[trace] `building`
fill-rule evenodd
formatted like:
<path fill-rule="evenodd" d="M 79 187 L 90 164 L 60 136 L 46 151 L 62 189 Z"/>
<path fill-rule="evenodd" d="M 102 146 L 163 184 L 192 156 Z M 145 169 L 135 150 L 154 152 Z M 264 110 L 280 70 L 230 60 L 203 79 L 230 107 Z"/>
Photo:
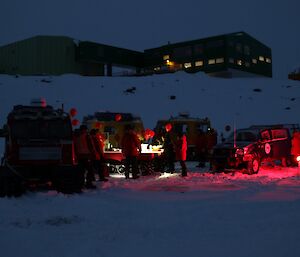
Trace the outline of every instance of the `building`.
<path fill-rule="evenodd" d="M 76 55 L 77 51 L 77 46 L 76 41 L 71 38 L 62 36 L 37 36 L 20 41 L 0 47 L 0 73 L 9 74 L 32 75 L 58 75 L 70 73 L 85 75 L 104 75 L 104 66 L 100 64 L 91 62 L 77 61 Z"/>
<path fill-rule="evenodd" d="M 272 60 L 271 49 L 244 32 L 238 32 L 236 33 L 228 34 L 173 44 L 169 44 L 156 48 L 145 50 L 145 70 L 148 72 L 173 72 L 179 70 L 184 70 L 188 72 L 196 72 L 201 71 L 213 76 L 230 77 L 258 75 L 272 77 Z"/>
<path fill-rule="evenodd" d="M 123 75 L 143 75 L 172 72 L 183 70 L 187 72 L 197 72 L 201 71 L 213 76 L 229 77 L 248 76 L 263 76 L 272 77 L 272 58 L 271 49 L 243 31 L 236 33 L 228 34 L 172 44 L 169 43 L 163 46 L 146 50 L 142 52 L 86 41 L 76 41 L 69 37 L 49 36 L 37 36 L 0 47 L 0 73 L 7 74 L 34 75 L 57 75 L 69 73 L 91 76 L 113 75 L 112 71 L 113 67 L 129 68 L 134 71 Z"/>

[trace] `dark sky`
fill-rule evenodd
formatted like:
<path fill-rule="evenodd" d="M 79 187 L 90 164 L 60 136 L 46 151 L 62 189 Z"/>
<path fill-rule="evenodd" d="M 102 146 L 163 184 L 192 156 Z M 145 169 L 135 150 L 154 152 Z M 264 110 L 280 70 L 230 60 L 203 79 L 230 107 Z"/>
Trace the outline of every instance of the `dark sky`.
<path fill-rule="evenodd" d="M 162 45 L 169 41 L 172 43 L 243 30 L 272 48 L 273 54 L 273 70 L 275 78 L 286 78 L 288 72 L 300 65 L 300 0 L 275 1 L 267 0 L 253 0 L 249 1 L 235 0 L 175 0 L 171 1 L 157 0 L 148 1 L 138 0 L 26 0 L 1 0 L 0 19 L 0 46 L 9 43 L 36 35 L 64 35 L 83 40 L 88 40 L 136 50 L 142 50 Z"/>

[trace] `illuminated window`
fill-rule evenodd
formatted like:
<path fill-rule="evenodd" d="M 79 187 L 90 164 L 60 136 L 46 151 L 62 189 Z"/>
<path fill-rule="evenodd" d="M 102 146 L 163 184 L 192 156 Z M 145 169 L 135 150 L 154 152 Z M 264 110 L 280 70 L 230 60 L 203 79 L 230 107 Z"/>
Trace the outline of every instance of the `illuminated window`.
<path fill-rule="evenodd" d="M 216 63 L 224 63 L 224 58 L 217 58 L 216 61 Z"/>
<path fill-rule="evenodd" d="M 216 62 L 216 60 L 214 59 L 209 59 L 208 62 L 209 65 L 217 63 Z"/>
<path fill-rule="evenodd" d="M 248 67 L 250 67 L 250 63 L 249 62 L 245 62 L 245 66 Z"/>
<path fill-rule="evenodd" d="M 184 63 L 184 68 L 191 68 L 192 66 L 192 64 L 190 63 Z"/>
<path fill-rule="evenodd" d="M 195 64 L 196 67 L 203 66 L 203 61 L 196 61 Z"/>
<path fill-rule="evenodd" d="M 242 64 L 242 60 L 237 60 L 237 65 L 241 66 Z"/>
<path fill-rule="evenodd" d="M 271 63 L 271 59 L 266 57 L 266 61 L 267 63 Z"/>
<path fill-rule="evenodd" d="M 170 59 L 170 56 L 168 55 L 164 55 L 163 58 L 164 61 L 166 61 Z"/>
<path fill-rule="evenodd" d="M 234 58 L 229 58 L 229 63 L 235 64 L 234 63 Z"/>
<path fill-rule="evenodd" d="M 266 59 L 262 56 L 259 56 L 259 61 L 264 61 Z"/>
<path fill-rule="evenodd" d="M 255 64 L 257 64 L 257 59 L 252 59 L 252 63 Z"/>

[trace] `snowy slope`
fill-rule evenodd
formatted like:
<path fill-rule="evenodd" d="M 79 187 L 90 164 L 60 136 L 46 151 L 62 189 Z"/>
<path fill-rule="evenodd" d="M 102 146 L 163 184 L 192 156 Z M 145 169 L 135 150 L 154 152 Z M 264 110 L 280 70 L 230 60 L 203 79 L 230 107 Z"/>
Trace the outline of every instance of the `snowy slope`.
<path fill-rule="evenodd" d="M 136 180 L 126 180 L 119 176 L 110 177 L 107 183 L 97 182 L 97 190 L 87 190 L 82 194 L 67 196 L 48 190 L 28 193 L 19 199 L 0 198 L 0 256 L 11 257 L 25 256 L 36 257 L 78 257 L 117 257 L 121 256 L 136 257 L 187 257 L 210 256 L 251 257 L 255 256 L 290 257 L 300 257 L 299 239 L 300 191 L 300 168 L 263 167 L 259 174 L 251 176 L 239 173 L 231 174 L 210 174 L 207 167 L 200 169 L 195 167 L 197 163 L 188 163 L 189 175 L 185 180 L 179 176 L 179 165 L 175 165 L 177 173 L 171 176 L 149 176 Z M 97 77 L 93 78 L 70 75 L 49 78 L 41 77 L 22 77 L 0 76 L 0 125 L 4 124 L 7 114 L 15 104 L 28 104 L 31 98 L 45 97 L 49 104 L 59 107 L 63 102 L 66 109 L 77 107 L 79 119 L 98 110 L 125 111 L 132 112 L 141 116 L 146 127 L 153 128 L 157 120 L 175 115 L 180 111 L 189 111 L 192 116 L 210 118 L 213 126 L 220 132 L 224 130 L 224 125 L 236 123 L 237 128 L 258 124 L 281 123 L 300 123 L 299 111 L 300 103 L 300 83 L 293 81 L 281 81 L 264 78 L 238 79 L 226 79 L 210 78 L 202 74 L 193 74 L 178 73 L 171 75 L 118 78 Z M 124 90 L 131 87 L 137 87 L 135 94 L 124 94 Z M 176 95 L 176 100 L 170 100 L 169 95 Z M 43 83 L 42 79 L 51 80 Z"/>

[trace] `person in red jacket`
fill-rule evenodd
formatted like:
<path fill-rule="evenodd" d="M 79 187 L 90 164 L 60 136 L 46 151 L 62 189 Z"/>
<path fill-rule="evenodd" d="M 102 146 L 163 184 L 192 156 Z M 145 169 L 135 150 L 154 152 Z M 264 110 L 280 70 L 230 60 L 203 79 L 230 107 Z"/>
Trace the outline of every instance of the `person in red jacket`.
<path fill-rule="evenodd" d="M 133 129 L 132 126 L 128 125 L 125 128 L 125 132 L 121 141 L 121 143 L 122 151 L 126 159 L 125 160 L 125 176 L 127 180 L 129 178 L 130 168 L 132 171 L 132 178 L 134 179 L 138 178 L 138 171 L 139 173 L 138 166 L 138 162 L 137 158 L 139 154 L 141 151 L 141 143 L 137 135 Z"/>
<path fill-rule="evenodd" d="M 92 159 L 94 159 L 95 152 L 91 138 L 87 131 L 87 127 L 85 125 L 81 125 L 79 130 L 78 132 L 74 134 L 74 138 L 75 152 L 78 160 L 78 164 L 80 168 L 81 168 L 83 173 L 83 177 L 85 177 L 85 184 L 87 188 L 95 188 L 95 185 L 93 183 L 95 180 L 94 170 L 92 164 Z"/>
<path fill-rule="evenodd" d="M 292 140 L 291 155 L 293 156 L 294 160 L 294 161 L 298 162 L 298 166 L 300 163 L 299 159 L 300 153 L 300 131 L 296 131 L 293 133 Z M 298 157 L 298 161 L 297 159 Z"/>
<path fill-rule="evenodd" d="M 105 141 L 104 135 L 103 135 L 96 129 L 92 129 L 90 132 L 91 138 L 93 145 L 95 153 L 93 160 L 93 163 L 94 167 L 97 171 L 99 176 L 99 180 L 102 181 L 109 181 L 105 178 L 104 173 L 104 164 L 105 166 L 104 159 L 104 139 Z"/>
<path fill-rule="evenodd" d="M 183 133 L 179 133 L 177 137 L 176 143 L 175 144 L 176 160 L 179 161 L 182 169 L 182 177 L 187 176 L 187 170 L 185 162 L 186 161 L 187 149 L 187 144 L 186 135 Z"/>

